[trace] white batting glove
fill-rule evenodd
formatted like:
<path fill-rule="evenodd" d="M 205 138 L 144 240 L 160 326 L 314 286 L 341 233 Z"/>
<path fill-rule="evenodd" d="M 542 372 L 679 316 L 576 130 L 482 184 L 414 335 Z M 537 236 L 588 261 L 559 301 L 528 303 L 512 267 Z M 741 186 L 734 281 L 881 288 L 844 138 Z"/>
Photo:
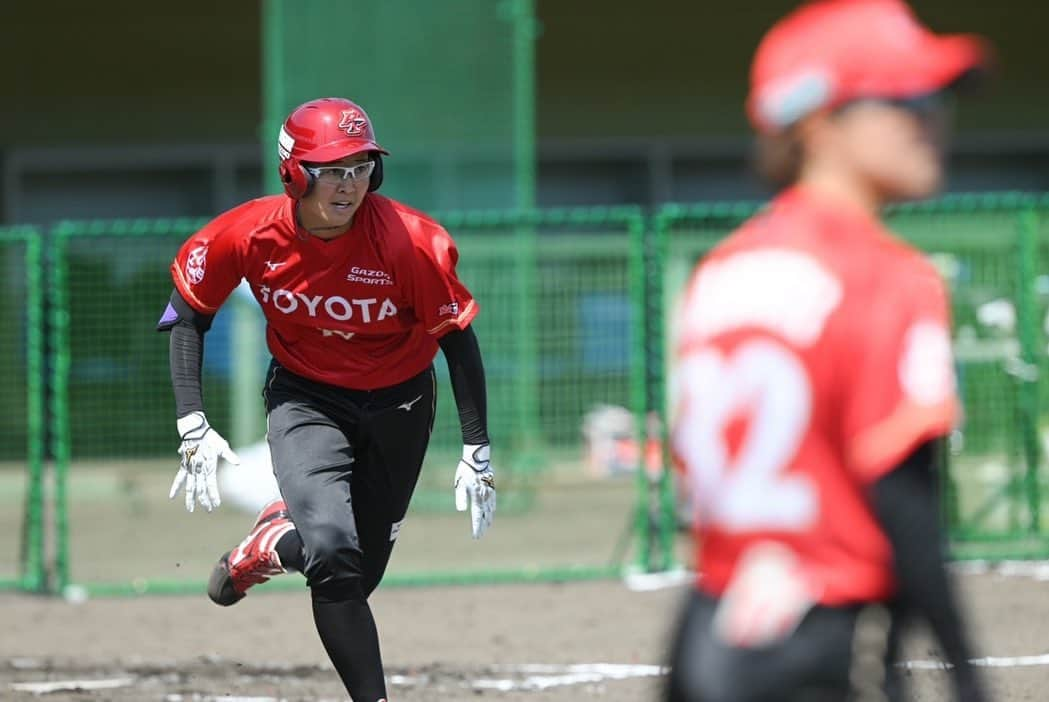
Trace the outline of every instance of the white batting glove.
<path fill-rule="evenodd" d="M 193 512 L 197 501 L 210 512 L 221 504 L 216 475 L 218 460 L 222 458 L 233 464 L 239 464 L 240 460 L 223 437 L 210 427 L 203 412 L 197 411 L 178 419 L 177 424 L 182 441 L 178 451 L 181 458 L 180 467 L 172 484 L 169 494 L 169 500 L 174 498 L 183 482 L 185 483 L 185 504 L 187 511 Z"/>
<path fill-rule="evenodd" d="M 455 473 L 454 486 L 456 507 L 458 511 L 471 510 L 472 538 L 479 539 L 491 525 L 496 507 L 496 495 L 494 474 L 490 466 L 490 448 L 488 444 L 480 445 L 464 445 L 462 456 Z"/>

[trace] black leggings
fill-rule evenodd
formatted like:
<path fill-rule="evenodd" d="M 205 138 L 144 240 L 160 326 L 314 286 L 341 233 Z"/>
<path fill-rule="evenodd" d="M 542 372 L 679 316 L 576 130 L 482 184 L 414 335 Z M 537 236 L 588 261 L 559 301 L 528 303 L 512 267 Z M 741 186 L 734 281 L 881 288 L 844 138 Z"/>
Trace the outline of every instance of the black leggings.
<path fill-rule="evenodd" d="M 333 599 L 366 599 L 381 581 L 415 487 L 432 430 L 435 407 L 435 377 L 432 367 L 401 384 L 373 391 L 349 390 L 301 378 L 274 362 L 270 367 L 264 391 L 268 416 L 267 435 L 278 485 L 303 544 L 305 562 L 304 573 L 310 587 Z"/>
<path fill-rule="evenodd" d="M 902 699 L 898 677 L 889 663 L 895 659 L 898 634 L 895 615 L 886 607 L 881 605 L 845 608 L 814 607 L 802 620 L 795 631 L 784 640 L 761 648 L 747 649 L 727 646 L 712 627 L 718 600 L 694 590 L 685 604 L 671 652 L 671 670 L 664 693 L 664 702 L 860 702 L 867 699 L 897 702 Z"/>

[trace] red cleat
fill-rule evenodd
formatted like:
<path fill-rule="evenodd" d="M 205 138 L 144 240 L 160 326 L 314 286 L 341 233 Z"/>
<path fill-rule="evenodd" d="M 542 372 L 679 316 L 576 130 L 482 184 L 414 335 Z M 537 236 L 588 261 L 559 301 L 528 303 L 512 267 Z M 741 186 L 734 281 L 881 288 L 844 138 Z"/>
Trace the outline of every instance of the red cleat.
<path fill-rule="evenodd" d="M 264 507 L 250 533 L 237 547 L 223 555 L 212 571 L 208 586 L 208 594 L 211 600 L 220 606 L 230 606 L 243 598 L 250 587 L 267 581 L 272 576 L 282 574 L 286 572 L 275 549 L 277 543 L 282 536 L 295 528 L 289 517 L 284 500 L 277 500 Z"/>

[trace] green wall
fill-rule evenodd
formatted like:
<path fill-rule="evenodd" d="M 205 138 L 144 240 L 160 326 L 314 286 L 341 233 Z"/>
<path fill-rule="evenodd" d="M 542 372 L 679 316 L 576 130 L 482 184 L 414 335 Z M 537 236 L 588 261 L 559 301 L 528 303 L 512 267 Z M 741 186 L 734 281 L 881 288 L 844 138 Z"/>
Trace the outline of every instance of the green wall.
<path fill-rule="evenodd" d="M 702 0 L 647 0 L 640 2 L 597 0 L 539 0 L 538 12 L 545 28 L 538 49 L 540 134 L 544 137 L 702 135 L 741 132 L 747 129 L 743 109 L 750 61 L 761 35 L 774 20 L 799 3 L 782 0 L 740 0 L 733 2 Z M 1046 51 L 1046 28 L 1049 24 L 1049 3 L 1035 0 L 1005 0 L 991 3 L 972 0 L 918 0 L 912 4 L 920 18 L 940 32 L 977 32 L 990 38 L 998 53 L 999 71 L 982 100 L 967 99 L 960 113 L 959 126 L 964 130 L 1046 130 L 1049 126 L 1049 55 Z"/>
<path fill-rule="evenodd" d="M 248 0 L 143 2 L 133 0 L 21 2 L 4 1 L 0 19 L 4 39 L 0 44 L 0 58 L 9 68 L 0 84 L 0 145 L 56 145 L 76 143 L 149 142 L 153 143 L 255 141 L 259 117 L 260 17 L 257 3 Z"/>
<path fill-rule="evenodd" d="M 260 117 L 260 11 L 258 2 L 185 0 L 161 3 L 124 0 L 91 3 L 57 0 L 46 3 L 5 2 L 0 18 L 4 33 L 0 56 L 9 68 L 0 86 L 0 145 L 128 142 L 255 141 Z M 544 31 L 537 46 L 539 138 L 639 136 L 698 136 L 745 132 L 742 108 L 749 58 L 765 26 L 795 3 L 782 0 L 744 0 L 717 3 L 699 0 L 537 0 Z M 1037 130 L 1045 133 L 1049 127 L 1049 64 L 1045 36 L 1049 20 L 1049 3 L 1027 0 L 994 2 L 919 0 L 913 4 L 921 17 L 941 31 L 976 30 L 990 37 L 998 49 L 1000 70 L 985 99 L 965 102 L 960 121 L 962 131 Z M 347 27 L 347 58 L 358 70 L 370 60 L 368 51 L 353 53 L 354 27 Z M 384 41 L 395 42 L 398 34 L 391 30 Z M 418 0 L 429 7 L 442 0 Z"/>

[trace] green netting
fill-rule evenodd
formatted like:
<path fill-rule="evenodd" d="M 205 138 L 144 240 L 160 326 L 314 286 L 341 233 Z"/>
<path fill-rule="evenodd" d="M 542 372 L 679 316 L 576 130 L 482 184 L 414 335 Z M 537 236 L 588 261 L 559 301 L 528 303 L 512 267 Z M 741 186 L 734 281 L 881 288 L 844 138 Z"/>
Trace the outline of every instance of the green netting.
<path fill-rule="evenodd" d="M 19 587 L 37 590 L 43 583 L 43 417 L 43 354 L 41 234 L 30 228 L 0 229 L 0 374 L 0 406 L 5 407 L 0 422 L 0 519 L 0 587 Z"/>
<path fill-rule="evenodd" d="M 1044 390 L 1039 396 L 1037 365 L 1045 366 L 1045 335 L 1036 328 L 1045 313 L 1045 296 L 1037 294 L 1037 271 L 1046 269 L 1035 260 L 1039 249 L 1044 257 L 1046 225 L 1035 198 L 1009 195 L 953 198 L 889 211 L 888 226 L 926 252 L 947 280 L 951 290 L 955 349 L 964 421 L 952 438 L 949 465 L 945 475 L 945 510 L 958 556 L 1049 555 L 1049 534 L 1043 530 L 1041 514 L 1046 504 L 1046 482 L 1037 418 L 1046 411 Z M 665 289 L 673 295 L 681 289 L 696 260 L 755 210 L 752 204 L 667 208 L 658 216 L 656 229 L 665 237 Z M 1013 315 L 1014 323 L 1003 326 L 993 321 L 1004 311 Z"/>
<path fill-rule="evenodd" d="M 470 543 L 465 516 L 451 512 L 450 481 L 459 446 L 458 424 L 442 358 L 435 363 L 441 379 L 435 434 L 409 520 L 391 566 L 390 582 L 454 582 L 586 577 L 615 573 L 633 549 L 643 567 L 667 562 L 667 517 L 665 472 L 649 478 L 637 468 L 642 422 L 584 436 L 598 408 L 642 415 L 665 404 L 663 381 L 670 345 L 663 343 L 678 292 L 698 258 L 755 210 L 753 204 L 665 208 L 647 231 L 636 209 L 511 213 L 477 212 L 440 217 L 460 245 L 460 274 L 479 300 L 483 311 L 475 323 L 487 366 L 491 431 L 499 474 L 501 507 L 496 529 L 480 543 Z M 170 290 L 167 266 L 179 244 L 203 223 L 194 220 L 62 224 L 53 231 L 49 267 L 51 306 L 51 446 L 55 461 L 56 584 L 79 580 L 102 592 L 198 590 L 213 558 L 241 538 L 252 517 L 228 502 L 216 513 L 188 515 L 165 495 L 176 463 L 166 337 L 151 330 Z M 951 285 L 960 386 L 966 412 L 945 471 L 946 511 L 958 556 L 1044 555 L 1045 439 L 1049 412 L 1046 385 L 1032 369 L 1049 367 L 1043 323 L 1049 307 L 1049 205 L 1020 197 L 983 197 L 896 209 L 889 218 L 892 227 L 927 251 Z M 258 392 L 266 359 L 258 311 L 235 296 L 220 312 L 208 337 L 204 373 L 206 400 L 213 423 L 227 429 L 243 457 L 262 439 L 262 409 Z M 16 367 L 4 389 L 14 407 L 32 397 L 33 301 L 33 254 L 18 236 L 6 237 L 0 249 L 7 275 L 0 362 Z M 0 438 L 0 447 L 18 468 L 19 424 Z M 987 315 L 1004 301 L 1016 323 L 996 326 Z M 302 587 L 302 579 L 286 578 L 274 587 Z M 42 540 L 27 530 L 35 554 Z M 33 434 L 30 420 L 21 435 Z"/>
<path fill-rule="evenodd" d="M 363 106 L 373 120 L 379 142 L 391 152 L 383 191 L 422 209 L 531 207 L 534 188 L 534 0 L 443 0 L 437 3 L 414 0 L 267 0 L 264 4 L 264 121 L 261 138 L 265 164 L 275 162 L 275 139 L 281 122 L 292 108 L 310 99 L 331 95 L 351 98 Z M 269 169 L 271 191 L 279 189 L 274 169 Z"/>
<path fill-rule="evenodd" d="M 630 209 L 516 214 L 448 215 L 440 219 L 455 236 L 460 252 L 459 273 L 482 305 L 474 325 L 482 347 L 488 382 L 490 426 L 500 490 L 498 526 L 482 543 L 470 543 L 467 517 L 454 512 L 450 483 L 461 447 L 459 425 L 443 359 L 438 357 L 439 389 L 438 416 L 430 450 L 391 571 L 394 580 L 451 579 L 587 575 L 613 572 L 625 556 L 635 491 L 629 474 L 597 477 L 583 433 L 586 416 L 599 405 L 630 409 L 639 378 L 633 345 L 636 250 L 642 223 L 639 212 Z M 171 289 L 168 266 L 180 243 L 202 223 L 192 220 L 59 224 L 54 233 L 52 254 L 54 451 L 59 475 L 57 494 L 58 583 L 75 582 L 110 588 L 198 588 L 211 560 L 241 539 L 252 518 L 227 496 L 223 508 L 211 514 L 186 515 L 180 501 L 168 502 L 166 492 L 177 465 L 166 336 L 152 331 Z M 263 411 L 259 394 L 265 360 L 257 312 L 233 299 L 218 314 L 206 340 L 203 376 L 209 419 L 218 428 L 254 426 Z M 261 431 L 232 444 L 249 463 L 257 457 Z M 243 339 L 244 329 L 255 330 L 254 342 Z"/>
<path fill-rule="evenodd" d="M 1038 403 L 1040 417 L 1039 424 L 1043 441 L 1043 458 L 1049 455 L 1049 197 L 1040 209 L 1035 228 L 1035 236 L 1037 248 L 1034 266 L 1035 274 L 1035 294 L 1033 332 L 1036 357 L 1040 359 L 1040 395 Z"/>

